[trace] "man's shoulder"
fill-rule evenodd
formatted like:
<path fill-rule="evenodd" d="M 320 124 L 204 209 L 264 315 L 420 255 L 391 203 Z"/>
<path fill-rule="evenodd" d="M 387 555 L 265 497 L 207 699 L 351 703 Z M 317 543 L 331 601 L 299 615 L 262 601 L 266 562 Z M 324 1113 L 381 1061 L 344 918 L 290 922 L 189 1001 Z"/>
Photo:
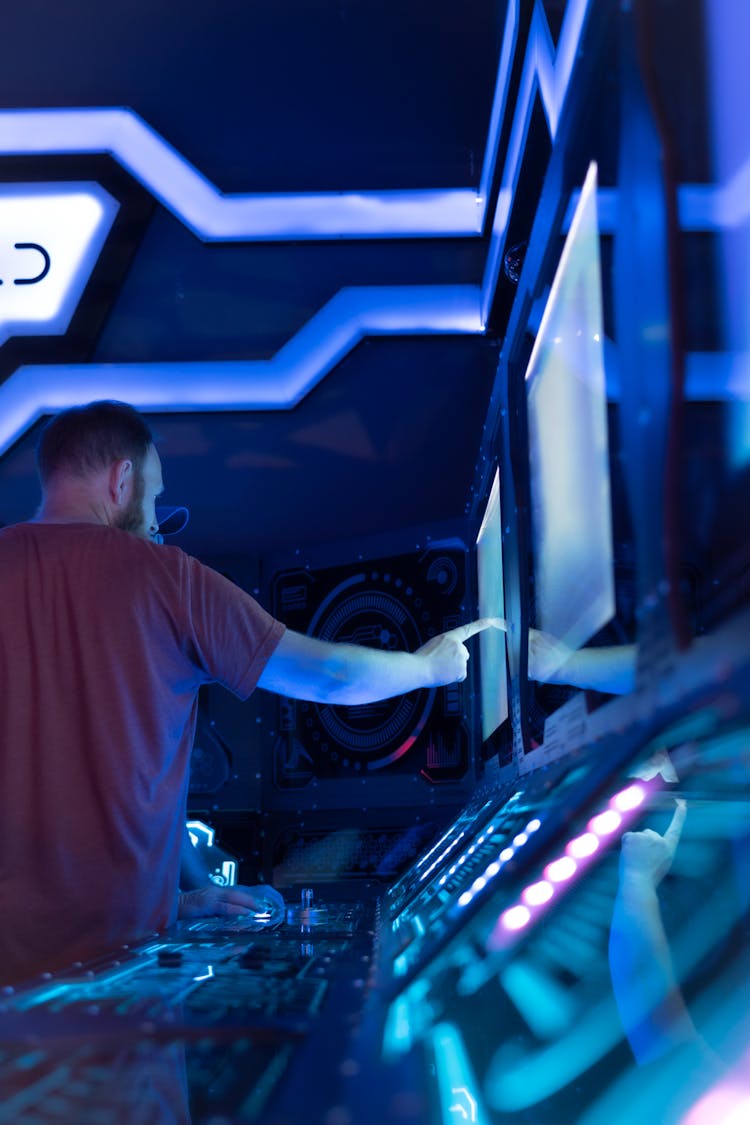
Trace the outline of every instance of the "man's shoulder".
<path fill-rule="evenodd" d="M 77 522 L 61 523 L 38 521 L 28 521 L 0 527 L 0 545 L 14 546 L 22 548 L 24 544 L 36 544 L 43 555 L 60 556 L 75 565 L 75 560 L 85 556 L 89 559 L 98 558 L 109 565 L 150 569 L 175 574 L 183 572 L 194 560 L 179 547 L 163 545 L 123 530 L 102 524 Z"/>

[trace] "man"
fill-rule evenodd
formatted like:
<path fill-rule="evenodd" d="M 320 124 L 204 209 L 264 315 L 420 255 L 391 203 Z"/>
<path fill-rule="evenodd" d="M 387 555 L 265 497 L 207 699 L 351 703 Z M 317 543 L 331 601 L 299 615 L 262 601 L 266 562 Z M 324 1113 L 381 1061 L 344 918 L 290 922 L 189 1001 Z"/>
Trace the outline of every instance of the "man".
<path fill-rule="evenodd" d="M 147 425 L 131 406 L 101 402 L 65 411 L 47 425 L 38 444 L 38 462 L 43 498 L 36 520 L 0 530 L 0 984 L 85 959 L 173 923 L 178 909 L 178 878 L 198 688 L 207 682 L 219 682 L 244 699 L 258 686 L 295 697 L 327 703 L 362 703 L 465 679 L 468 654 L 463 642 L 491 622 L 477 622 L 438 636 L 414 653 L 393 653 L 323 642 L 285 629 L 242 590 L 177 548 L 156 545 L 155 501 L 163 489 L 160 460 Z M 181 916 L 242 913 L 282 901 L 273 888 L 211 887 L 180 896 Z"/>

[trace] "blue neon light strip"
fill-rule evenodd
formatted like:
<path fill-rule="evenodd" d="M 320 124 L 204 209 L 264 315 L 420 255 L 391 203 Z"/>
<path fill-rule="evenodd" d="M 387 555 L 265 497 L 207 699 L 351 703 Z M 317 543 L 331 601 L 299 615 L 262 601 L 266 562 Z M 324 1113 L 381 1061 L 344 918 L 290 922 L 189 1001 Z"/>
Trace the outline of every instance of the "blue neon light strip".
<path fill-rule="evenodd" d="M 750 219 L 750 160 L 725 184 L 683 184 L 678 187 L 677 198 L 680 229 L 685 232 L 719 232 L 741 226 Z M 617 229 L 619 201 L 617 189 L 598 187 L 597 194 L 598 225 L 601 233 L 614 234 Z M 571 194 L 563 225 L 563 231 L 567 233 L 580 197 L 580 192 L 577 188 Z"/>
<path fill-rule="evenodd" d="M 0 388 L 0 455 L 41 416 L 71 405 L 100 398 L 123 399 L 149 412 L 283 410 L 295 407 L 364 336 L 383 335 L 479 334 L 484 330 L 480 317 L 480 291 L 478 286 L 353 287 L 340 290 L 273 358 L 266 360 L 25 366 L 13 373 Z"/>
<path fill-rule="evenodd" d="M 0 155 L 109 153 L 202 241 L 237 241 L 348 238 L 477 237 L 482 233 L 497 155 L 499 136 L 504 117 L 518 22 L 518 0 L 511 0 L 507 13 L 479 189 L 472 188 L 369 192 L 224 194 L 132 110 L 125 107 L 16 110 L 0 110 Z"/>
<path fill-rule="evenodd" d="M 286 409 L 293 407 L 367 334 L 482 333 L 492 301 L 535 88 L 539 85 L 552 138 L 572 73 L 576 50 L 590 0 L 570 0 L 556 56 L 542 6 L 536 3 L 509 152 L 506 162 L 482 287 L 468 286 L 358 288 L 342 290 L 270 360 L 34 367 L 22 367 L 0 387 L 0 455 L 42 414 L 97 397 L 122 397 L 143 409 L 158 411 Z M 266 195 L 224 195 L 139 117 L 129 109 L 0 110 L 0 154 L 109 152 L 200 238 L 207 240 L 391 237 L 475 235 L 482 231 L 504 115 L 518 24 L 519 0 L 510 0 L 507 13 L 479 192 L 471 188 L 450 191 Z"/>
<path fill-rule="evenodd" d="M 80 108 L 70 109 L 0 110 L 0 155 L 109 153 L 197 236 L 206 241 L 240 241 L 348 238 L 477 237 L 482 231 L 486 201 L 481 201 L 476 188 L 403 191 L 257 194 L 224 194 L 140 117 L 128 108 Z M 488 151 L 498 139 L 489 137 Z"/>
<path fill-rule="evenodd" d="M 204 241 L 235 241 L 349 238 L 474 237 L 482 234 L 505 109 L 518 23 L 518 0 L 512 0 L 508 7 L 479 188 L 370 192 L 224 194 L 130 108 L 0 110 L 0 155 L 109 153 L 194 233 Z"/>
<path fill-rule="evenodd" d="M 518 23 L 518 0 L 509 0 L 504 31 L 489 127 L 487 143 L 480 182 L 479 197 L 482 203 L 484 220 L 497 159 L 500 133 L 505 115 L 508 90 L 517 37 Z"/>
<path fill-rule="evenodd" d="M 520 174 L 521 163 L 531 118 L 535 92 L 539 91 L 551 136 L 554 142 L 560 114 L 569 86 L 578 46 L 591 0 L 569 0 L 556 54 L 542 4 L 536 0 L 520 84 L 515 106 L 513 124 L 494 217 L 490 242 L 482 285 L 482 320 L 487 323 L 498 280 L 512 203 Z"/>

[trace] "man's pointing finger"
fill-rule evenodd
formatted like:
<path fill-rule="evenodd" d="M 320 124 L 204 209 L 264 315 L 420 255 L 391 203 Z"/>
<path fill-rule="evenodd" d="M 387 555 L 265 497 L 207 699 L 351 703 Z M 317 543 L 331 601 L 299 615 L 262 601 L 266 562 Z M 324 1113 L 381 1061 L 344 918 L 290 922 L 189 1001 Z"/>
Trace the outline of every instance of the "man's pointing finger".
<path fill-rule="evenodd" d="M 495 628 L 503 631 L 507 631 L 507 623 L 504 618 L 494 617 L 487 617 L 459 626 L 449 631 L 449 635 L 453 636 L 461 644 L 476 634 L 489 628 Z"/>

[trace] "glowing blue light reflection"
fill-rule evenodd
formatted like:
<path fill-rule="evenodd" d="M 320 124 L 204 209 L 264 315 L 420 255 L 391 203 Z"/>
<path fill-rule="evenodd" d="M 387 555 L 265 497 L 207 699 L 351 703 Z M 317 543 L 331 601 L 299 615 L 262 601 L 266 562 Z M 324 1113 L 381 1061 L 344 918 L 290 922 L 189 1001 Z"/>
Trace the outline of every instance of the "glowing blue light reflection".
<path fill-rule="evenodd" d="M 202 241 L 241 241 L 345 238 L 477 236 L 481 230 L 485 211 L 476 189 L 252 194 L 224 194 L 130 108 L 104 108 L 0 110 L 0 153 L 4 155 L 108 153 Z"/>
<path fill-rule="evenodd" d="M 364 337 L 374 335 L 481 333 L 479 288 L 475 286 L 353 287 L 341 290 L 270 360 L 252 360 L 163 363 L 63 365 L 21 367 L 0 386 L 0 455 L 41 416 L 78 403 L 104 398 L 122 399 L 145 411 L 206 411 L 291 409 Z"/>

